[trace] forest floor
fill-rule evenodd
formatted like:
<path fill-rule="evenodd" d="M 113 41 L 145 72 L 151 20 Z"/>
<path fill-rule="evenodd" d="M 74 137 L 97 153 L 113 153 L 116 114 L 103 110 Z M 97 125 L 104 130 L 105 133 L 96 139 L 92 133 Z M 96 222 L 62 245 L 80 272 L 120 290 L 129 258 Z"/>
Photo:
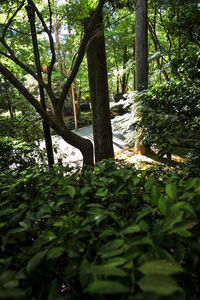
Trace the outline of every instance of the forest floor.
<path fill-rule="evenodd" d="M 184 160 L 181 156 L 176 155 L 172 155 L 172 160 L 165 158 L 161 158 L 154 152 L 149 153 L 144 155 L 139 154 L 135 154 L 133 147 L 129 147 L 123 135 L 121 134 L 113 128 L 113 144 L 114 148 L 115 158 L 124 160 L 128 163 L 134 164 L 137 169 L 146 169 L 158 165 L 165 167 L 174 167 L 181 164 Z M 79 150 L 68 144 L 60 137 L 55 135 L 56 136 L 52 136 L 52 139 L 55 151 L 54 150 L 55 156 L 55 162 L 61 161 L 64 166 L 68 164 L 69 165 L 74 167 L 78 167 L 82 166 L 82 156 Z M 89 139 L 93 141 L 92 125 L 84 127 L 77 130 L 74 130 L 74 132 L 83 137 Z M 39 147 L 44 148 L 44 140 Z"/>
<path fill-rule="evenodd" d="M 117 159 L 121 159 L 126 161 L 128 163 L 135 164 L 136 168 L 139 169 L 147 169 L 147 168 L 159 165 L 164 167 L 166 166 L 174 168 L 174 167 L 179 165 L 184 162 L 184 158 L 178 155 L 172 154 L 172 159 L 170 160 L 165 157 L 161 158 L 156 154 L 156 151 L 144 155 L 140 154 L 136 154 L 134 153 L 134 149 L 130 147 L 121 150 L 117 152 L 115 152 L 115 156 Z"/>

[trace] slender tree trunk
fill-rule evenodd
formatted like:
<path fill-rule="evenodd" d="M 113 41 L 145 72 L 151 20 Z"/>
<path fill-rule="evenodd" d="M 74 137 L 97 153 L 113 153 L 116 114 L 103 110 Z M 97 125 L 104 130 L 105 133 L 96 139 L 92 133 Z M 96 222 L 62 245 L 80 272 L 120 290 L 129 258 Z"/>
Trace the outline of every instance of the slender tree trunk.
<path fill-rule="evenodd" d="M 135 19 L 135 47 L 136 69 L 136 88 L 137 92 L 142 90 L 148 86 L 148 39 L 147 26 L 148 22 L 147 9 L 147 0 L 137 0 L 136 2 Z"/>
<path fill-rule="evenodd" d="M 93 127 L 94 142 L 95 152 L 95 162 L 105 159 L 114 157 L 113 145 L 112 138 L 112 131 L 110 118 L 109 99 L 106 58 L 105 43 L 103 27 L 103 19 L 101 15 L 97 21 L 94 31 L 93 36 L 88 46 L 87 52 L 88 70 L 90 90 L 90 94 L 92 107 Z M 87 27 L 85 24 L 85 31 Z"/>
<path fill-rule="evenodd" d="M 122 77 L 122 82 L 121 86 L 122 90 L 122 94 L 125 94 L 127 90 L 127 76 L 125 72 Z M 126 67 L 126 64 L 128 59 L 127 58 L 127 47 L 126 45 L 123 49 L 123 69 L 127 68 Z"/>
<path fill-rule="evenodd" d="M 179 0 L 177 2 L 177 14 L 178 30 L 178 57 L 180 60 L 181 54 L 181 38 L 180 23 L 180 4 Z"/>
<path fill-rule="evenodd" d="M 136 2 L 135 19 L 135 62 L 136 60 L 135 69 L 135 78 L 136 90 L 139 91 L 139 92 L 148 87 L 148 26 L 147 0 L 137 0 Z M 135 154 L 144 154 L 146 150 L 144 147 L 140 145 L 141 139 L 142 141 L 143 134 L 140 134 L 135 142 L 134 151 L 135 149 Z"/>
<path fill-rule="evenodd" d="M 160 46 L 155 30 L 153 30 L 150 24 L 151 23 L 148 23 L 148 27 L 150 35 L 154 44 L 154 47 L 156 52 L 158 51 L 160 47 L 158 46 Z M 166 81 L 167 81 L 168 83 L 169 79 L 167 72 L 164 69 L 160 71 L 162 72 L 164 76 Z M 156 63 L 159 68 L 160 66 L 160 59 L 158 58 L 156 58 Z"/>
<path fill-rule="evenodd" d="M 59 28 L 58 22 L 59 21 L 55 20 L 54 25 L 55 40 L 57 55 L 58 63 L 59 71 L 61 75 L 61 78 L 65 77 L 64 76 L 63 69 L 63 65 L 61 55 L 61 50 L 59 36 L 58 28 Z"/>

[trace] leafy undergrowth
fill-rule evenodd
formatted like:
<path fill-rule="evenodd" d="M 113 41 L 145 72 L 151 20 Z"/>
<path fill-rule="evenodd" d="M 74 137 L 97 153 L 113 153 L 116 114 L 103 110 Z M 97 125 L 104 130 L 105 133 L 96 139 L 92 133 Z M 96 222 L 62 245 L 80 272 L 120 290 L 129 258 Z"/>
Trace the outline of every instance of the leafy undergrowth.
<path fill-rule="evenodd" d="M 0 234 L 1 238 L 0 259 L 0 299 L 38 300 L 85 299 L 145 299 L 177 299 L 199 299 L 200 255 L 199 219 L 200 215 L 200 178 L 188 178 L 177 172 L 168 172 L 159 167 L 155 170 L 136 170 L 134 166 L 108 160 L 100 163 L 92 167 L 77 171 L 68 168 L 56 167 L 50 172 L 36 168 L 18 172 L 6 171 L 0 175 Z"/>

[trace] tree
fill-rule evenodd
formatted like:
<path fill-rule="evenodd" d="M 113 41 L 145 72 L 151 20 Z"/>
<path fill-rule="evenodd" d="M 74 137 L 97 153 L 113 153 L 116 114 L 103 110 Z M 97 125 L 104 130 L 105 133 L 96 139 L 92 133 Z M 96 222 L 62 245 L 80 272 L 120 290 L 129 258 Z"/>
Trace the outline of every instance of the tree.
<path fill-rule="evenodd" d="M 139 92 L 146 88 L 148 84 L 148 40 L 147 27 L 148 23 L 147 6 L 147 0 L 137 0 L 136 2 L 135 15 L 135 62 L 136 60 L 135 67 L 135 80 L 136 90 Z M 146 151 L 143 146 L 139 146 L 143 136 L 143 134 L 140 134 L 136 140 L 134 149 L 136 154 L 139 153 L 144 154 Z"/>
<path fill-rule="evenodd" d="M 136 78 L 136 90 L 139 91 L 143 90 L 148 84 L 148 43 L 147 26 L 148 22 L 147 9 L 147 0 L 137 0 L 136 4 L 135 13 L 135 50 L 136 70 L 135 74 Z"/>
<path fill-rule="evenodd" d="M 105 43 L 103 25 L 103 19 L 102 15 L 99 15 L 91 37 L 90 42 L 87 49 L 88 73 L 89 77 L 90 93 L 91 102 L 92 106 L 93 126 L 94 143 L 95 151 L 95 162 L 99 161 L 103 159 L 114 157 L 113 145 L 112 140 L 112 131 L 110 119 L 109 98 L 106 60 Z M 89 20 L 85 20 L 85 27 L 87 30 L 87 24 Z"/>
<path fill-rule="evenodd" d="M 105 0 L 99 0 L 95 11 L 87 27 L 79 48 L 77 57 L 71 73 L 63 85 L 62 90 L 59 96 L 56 96 L 52 87 L 52 73 L 56 58 L 53 39 L 51 32 L 46 23 L 42 15 L 35 4 L 32 0 L 29 1 L 33 7 L 40 22 L 40 28 L 42 27 L 43 31 L 47 34 L 50 46 L 51 59 L 48 68 L 48 76 L 47 83 L 42 80 L 31 67 L 27 66 L 23 61 L 19 59 L 18 54 L 14 52 L 11 46 L 12 44 L 7 41 L 7 35 L 10 28 L 20 11 L 24 15 L 25 13 L 24 8 L 25 0 L 19 1 L 12 16 L 8 15 L 8 20 L 2 28 L 0 39 L 0 46 L 1 44 L 0 52 L 1 56 L 0 61 L 0 72 L 13 86 L 19 90 L 22 95 L 26 98 L 40 115 L 45 122 L 47 122 L 50 127 L 68 143 L 79 149 L 83 156 L 83 164 L 93 164 L 93 146 L 90 140 L 85 139 L 70 131 L 65 125 L 62 113 L 62 107 L 65 100 L 66 96 L 77 73 L 84 56 L 89 39 L 93 31 L 93 29 L 98 19 L 102 12 L 102 10 Z M 45 111 L 37 100 L 28 90 L 24 85 L 22 81 L 19 81 L 9 68 L 7 61 L 11 61 L 18 66 L 25 72 L 31 75 L 45 90 L 52 104 L 54 111 L 54 116 L 52 117 L 49 113 Z M 49 6 L 49 11 L 51 16 L 50 4 Z"/>

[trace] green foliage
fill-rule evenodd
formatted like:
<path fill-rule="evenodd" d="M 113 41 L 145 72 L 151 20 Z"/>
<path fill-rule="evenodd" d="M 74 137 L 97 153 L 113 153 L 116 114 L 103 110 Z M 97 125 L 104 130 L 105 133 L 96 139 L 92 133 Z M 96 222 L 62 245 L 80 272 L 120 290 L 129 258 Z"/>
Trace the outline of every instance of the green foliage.
<path fill-rule="evenodd" d="M 7 117 L 0 116 L 0 125 L 1 129 L 0 136 L 5 137 L 9 137 L 21 139 L 26 142 L 30 143 L 31 142 L 38 141 L 43 138 L 42 123 L 40 117 L 31 110 L 24 115 L 25 116 L 18 115 L 12 120 L 11 118 Z"/>
<path fill-rule="evenodd" d="M 137 112 L 140 118 L 136 123 L 139 128 L 141 128 L 144 134 L 144 143 L 158 149 L 161 156 L 167 153 L 169 155 L 178 147 L 189 149 L 198 149 L 199 141 L 199 134 L 198 134 L 200 127 L 199 117 L 200 111 L 200 84 L 199 80 L 194 81 L 186 80 L 184 81 L 167 83 L 154 87 L 150 90 L 142 93 L 136 98 L 138 105 Z"/>
<path fill-rule="evenodd" d="M 0 172 L 7 170 L 10 168 L 15 169 L 22 170 L 27 168 L 28 167 L 32 167 L 36 165 L 39 158 L 42 154 L 39 153 L 41 152 L 38 147 L 35 143 L 29 144 L 31 143 L 28 144 L 20 140 L 18 140 L 6 137 L 0 137 Z"/>
<path fill-rule="evenodd" d="M 178 73 L 181 78 L 186 79 L 195 80 L 200 78 L 200 53 L 195 47 L 189 54 L 187 53 L 184 54 L 182 58 L 176 58 L 172 60 L 171 65 L 172 69 L 175 68 L 177 69 Z"/>
<path fill-rule="evenodd" d="M 12 174 L 4 173 L 0 175 L 0 197 L 1 201 L 0 224 L 1 245 L 0 274 L 0 299 L 7 299 L 147 299 L 196 299 L 199 294 L 199 270 L 200 266 L 199 253 L 200 246 L 199 233 L 199 227 L 200 207 L 199 203 L 200 189 L 200 178 L 184 178 L 176 173 L 171 174 L 159 170 L 136 171 L 133 166 L 111 161 L 103 161 L 93 167 L 88 167 L 78 172 L 68 168 L 55 168 L 48 172 L 38 168 Z"/>

